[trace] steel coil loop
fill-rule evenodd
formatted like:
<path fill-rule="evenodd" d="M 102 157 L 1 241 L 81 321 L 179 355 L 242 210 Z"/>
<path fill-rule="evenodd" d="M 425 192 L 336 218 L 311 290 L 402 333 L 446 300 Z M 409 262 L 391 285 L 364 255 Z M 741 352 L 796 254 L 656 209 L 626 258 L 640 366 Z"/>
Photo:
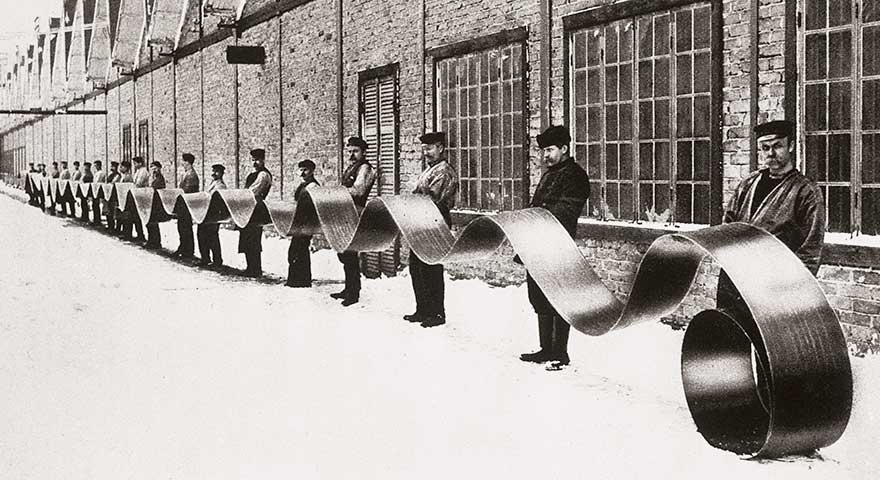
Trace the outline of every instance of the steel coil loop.
<path fill-rule="evenodd" d="M 401 234 L 417 255 L 428 264 L 475 260 L 492 254 L 507 240 L 558 313 L 578 331 L 595 336 L 644 322 L 654 322 L 676 310 L 690 289 L 702 261 L 710 255 L 727 273 L 738 301 L 724 309 L 703 311 L 692 320 L 684 336 L 682 355 L 682 376 L 687 402 L 699 431 L 712 446 L 742 454 L 769 457 L 809 451 L 832 444 L 841 436 L 849 420 L 852 401 L 852 375 L 845 339 L 837 318 L 814 277 L 782 243 L 763 230 L 743 223 L 722 225 L 688 233 L 666 235 L 656 240 L 642 257 L 627 303 L 621 303 L 597 276 L 566 231 L 547 210 L 533 208 L 478 218 L 465 226 L 457 238 L 447 227 L 439 211 L 426 196 L 409 195 L 376 197 L 359 212 L 346 189 L 339 187 L 310 188 L 301 202 L 258 202 L 247 189 L 191 194 L 172 189 L 161 191 L 133 188 L 128 184 L 82 186 L 71 182 L 41 179 L 28 187 L 60 199 L 75 195 L 111 200 L 125 210 L 136 212 L 144 223 L 166 221 L 186 207 L 195 223 L 271 224 L 283 236 L 322 232 L 335 251 L 383 251 Z"/>

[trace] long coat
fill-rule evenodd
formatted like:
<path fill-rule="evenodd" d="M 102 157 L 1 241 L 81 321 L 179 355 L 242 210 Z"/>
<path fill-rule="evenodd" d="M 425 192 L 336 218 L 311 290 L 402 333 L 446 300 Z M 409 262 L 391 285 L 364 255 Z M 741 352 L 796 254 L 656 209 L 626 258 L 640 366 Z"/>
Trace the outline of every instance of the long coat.
<path fill-rule="evenodd" d="M 738 186 L 725 211 L 724 223 L 740 221 L 754 225 L 764 229 L 775 236 L 797 255 L 808 269 L 815 275 L 819 267 L 825 227 L 825 214 L 824 201 L 820 189 L 797 170 L 790 171 L 756 208 L 752 208 L 753 200 L 758 183 L 765 171 L 762 169 L 749 176 Z"/>

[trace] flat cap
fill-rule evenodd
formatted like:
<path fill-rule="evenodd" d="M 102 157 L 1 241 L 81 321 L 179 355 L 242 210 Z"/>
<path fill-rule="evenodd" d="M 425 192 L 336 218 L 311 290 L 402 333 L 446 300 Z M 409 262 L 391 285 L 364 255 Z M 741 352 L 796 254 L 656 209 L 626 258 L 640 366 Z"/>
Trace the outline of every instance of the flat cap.
<path fill-rule="evenodd" d="M 424 144 L 438 144 L 446 145 L 446 134 L 443 132 L 427 132 L 419 137 L 420 142 Z"/>
<path fill-rule="evenodd" d="M 119 164 L 119 162 L 117 161 L 111 161 L 110 164 L 112 166 L 118 166 Z"/>
<path fill-rule="evenodd" d="M 306 168 L 312 170 L 316 169 L 316 164 L 311 160 L 307 159 L 301 161 L 297 163 L 298 168 Z"/>
<path fill-rule="evenodd" d="M 191 164 L 194 163 L 195 159 L 194 155 L 190 153 L 183 153 L 182 158 L 184 161 Z"/>
<path fill-rule="evenodd" d="M 257 158 L 264 159 L 265 157 L 265 150 L 261 148 L 251 149 L 250 154 L 251 156 Z"/>
<path fill-rule="evenodd" d="M 214 164 L 210 167 L 215 171 L 219 171 L 220 173 L 224 173 L 225 171 L 225 166 L 221 164 Z"/>
<path fill-rule="evenodd" d="M 561 148 L 563 146 L 569 146 L 571 139 L 569 131 L 565 126 L 558 125 L 548 127 L 545 131 L 537 136 L 537 141 L 539 148 L 545 148 L 551 146 L 556 146 Z"/>
<path fill-rule="evenodd" d="M 353 146 L 358 147 L 365 151 L 368 147 L 368 143 L 361 138 L 356 136 L 353 136 L 348 138 L 347 142 L 347 146 Z"/>
<path fill-rule="evenodd" d="M 775 135 L 779 137 L 793 137 L 795 130 L 795 126 L 793 122 L 786 120 L 776 120 L 760 124 L 754 127 L 754 131 L 757 137 L 761 137 L 769 135 Z"/>
<path fill-rule="evenodd" d="M 161 163 L 158 161 L 154 161 L 149 164 L 153 167 L 160 168 L 161 170 L 162 166 Z"/>

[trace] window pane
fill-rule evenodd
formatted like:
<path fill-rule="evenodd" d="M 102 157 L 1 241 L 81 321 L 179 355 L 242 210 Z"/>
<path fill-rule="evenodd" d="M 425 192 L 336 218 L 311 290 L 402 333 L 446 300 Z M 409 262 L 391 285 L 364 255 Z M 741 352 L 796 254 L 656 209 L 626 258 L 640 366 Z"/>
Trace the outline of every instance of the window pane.
<path fill-rule="evenodd" d="M 651 17 L 644 17 L 639 19 L 638 27 L 639 43 L 639 58 L 646 58 L 653 55 L 653 31 Z"/>
<path fill-rule="evenodd" d="M 692 207 L 692 185 L 688 184 L 680 184 L 676 186 L 676 221 L 687 223 L 692 223 L 692 215 L 691 211 Z"/>
<path fill-rule="evenodd" d="M 633 166 L 632 146 L 629 142 L 625 144 L 620 144 L 618 148 L 619 152 L 620 178 L 622 179 L 631 180 L 633 177 L 633 172 L 634 164 Z"/>
<path fill-rule="evenodd" d="M 862 127 L 865 129 L 880 129 L 880 79 L 863 82 L 862 101 Z"/>
<path fill-rule="evenodd" d="M 867 184 L 876 183 L 880 183 L 880 134 L 866 134 L 862 135 L 862 181 Z M 880 212 L 880 210 L 873 210 L 875 216 L 880 217 L 877 213 Z"/>
<path fill-rule="evenodd" d="M 691 28 L 692 24 L 692 11 L 688 9 L 676 13 L 676 52 L 685 52 L 691 50 L 693 45 Z"/>
<path fill-rule="evenodd" d="M 692 89 L 692 76 L 691 55 L 679 55 L 677 58 L 676 70 L 677 68 L 676 82 L 677 86 L 676 86 L 678 94 L 684 94 L 691 93 Z"/>
<path fill-rule="evenodd" d="M 670 31 L 670 15 L 663 15 L 661 16 L 655 16 L 654 27 L 654 55 L 665 55 L 669 53 Z"/>
<path fill-rule="evenodd" d="M 829 230 L 837 232 L 848 232 L 851 230 L 850 225 L 850 187 L 843 187 L 831 186 L 827 188 L 827 209 Z"/>
<path fill-rule="evenodd" d="M 600 48 L 598 30 L 595 29 L 590 31 L 587 37 L 587 66 L 595 66 L 599 64 L 600 60 Z"/>
<path fill-rule="evenodd" d="M 574 63 L 576 70 L 586 66 L 586 32 L 582 31 L 576 33 L 573 37 Z"/>
<path fill-rule="evenodd" d="M 692 98 L 680 98 L 677 102 L 677 137 L 691 137 L 693 132 L 692 125 L 692 119 L 693 115 L 692 108 Z"/>
<path fill-rule="evenodd" d="M 695 54 L 694 59 L 694 70 L 695 74 L 694 83 L 694 90 L 696 93 L 709 92 L 710 86 L 710 75 L 707 73 L 711 71 L 710 60 L 710 56 L 708 52 Z"/>
<path fill-rule="evenodd" d="M 710 115 L 711 111 L 710 98 L 707 96 L 694 97 L 694 131 L 693 135 L 696 137 L 706 137 L 709 135 L 710 123 Z"/>
<path fill-rule="evenodd" d="M 617 101 L 618 70 L 616 66 L 611 66 L 605 68 L 605 82 L 606 86 L 605 91 L 605 100 L 609 102 Z"/>
<path fill-rule="evenodd" d="M 701 181 L 709 181 L 710 169 L 713 161 L 710 155 L 710 141 L 701 140 L 701 141 L 694 141 L 694 180 Z"/>
<path fill-rule="evenodd" d="M 826 27 L 827 19 L 827 0 L 806 0 L 806 10 L 805 14 L 806 18 L 806 28 L 809 30 L 824 28 Z M 840 0 L 831 0 L 835 2 Z"/>
<path fill-rule="evenodd" d="M 851 76 L 852 54 L 851 35 L 849 31 L 835 32 L 829 35 L 829 78 L 842 78 Z"/>
<path fill-rule="evenodd" d="M 638 64 L 639 72 L 639 98 L 650 98 L 653 94 L 653 64 L 649 61 L 643 61 Z"/>
<path fill-rule="evenodd" d="M 876 235 L 880 234 L 880 215 L 876 214 L 880 211 L 880 189 L 872 188 L 864 188 L 862 196 L 862 233 L 868 235 Z"/>
<path fill-rule="evenodd" d="M 654 79 L 653 83 L 654 89 L 654 96 L 666 96 L 670 95 L 669 63 L 669 59 L 666 57 L 662 58 L 655 59 L 654 72 Z"/>
<path fill-rule="evenodd" d="M 619 178 L 619 173 L 617 151 L 617 146 L 614 144 L 609 144 L 606 148 L 606 178 L 610 180 L 615 180 Z"/>
<path fill-rule="evenodd" d="M 647 180 L 652 178 L 654 174 L 653 169 L 653 144 L 649 143 L 642 143 L 639 147 L 639 180 Z"/>
<path fill-rule="evenodd" d="M 865 22 L 869 22 L 880 21 L 880 0 L 862 0 L 863 20 Z"/>
<path fill-rule="evenodd" d="M 711 32 L 710 26 L 712 22 L 710 17 L 711 7 L 707 6 L 703 7 L 697 8 L 694 11 L 694 21 L 693 25 L 694 33 L 694 50 L 710 48 Z"/>
<path fill-rule="evenodd" d="M 827 94 L 825 84 L 817 85 L 806 85 L 805 106 L 806 125 L 805 127 L 807 131 L 817 131 L 826 130 L 827 126 L 826 115 Z"/>
<path fill-rule="evenodd" d="M 679 141 L 677 145 L 677 180 L 691 180 L 693 177 L 693 173 L 692 142 L 688 141 Z"/>
<path fill-rule="evenodd" d="M 851 86 L 849 82 L 829 83 L 829 99 L 828 103 L 829 125 L 829 129 L 833 130 L 846 129 L 850 128 L 851 122 Z"/>
<path fill-rule="evenodd" d="M 606 106 L 606 139 L 610 141 L 618 140 L 618 125 L 617 106 L 613 104 Z"/>
<path fill-rule="evenodd" d="M 639 103 L 640 112 L 639 117 L 639 137 L 644 139 L 647 138 L 653 138 L 653 105 L 651 101 L 643 102 L 645 101 Z"/>
<path fill-rule="evenodd" d="M 608 25 L 605 29 L 605 49 L 606 63 L 615 63 L 619 60 L 617 55 L 618 51 L 617 27 Z"/>
<path fill-rule="evenodd" d="M 829 135 L 828 165 L 828 181 L 849 181 L 850 177 L 851 145 L 851 136 L 847 134 L 842 135 Z"/>
<path fill-rule="evenodd" d="M 828 10 L 828 19 L 829 27 L 851 24 L 852 23 L 851 12 L 851 0 L 834 0 L 829 1 Z"/>
<path fill-rule="evenodd" d="M 624 64 L 619 67 L 619 89 L 620 87 L 619 99 L 624 100 L 630 100 L 632 97 L 632 64 Z"/>
<path fill-rule="evenodd" d="M 805 175 L 815 181 L 823 181 L 827 180 L 825 175 L 826 153 L 826 135 L 806 135 L 806 141 L 805 156 L 806 162 Z"/>
<path fill-rule="evenodd" d="M 880 75 L 880 26 L 864 27 L 863 34 L 863 75 Z"/>
<path fill-rule="evenodd" d="M 659 100 L 655 102 L 654 115 L 655 138 L 665 138 L 669 136 L 669 123 L 670 119 L 669 110 L 669 100 Z"/>
<path fill-rule="evenodd" d="M 658 180 L 668 180 L 669 178 L 670 161 L 669 156 L 670 150 L 668 142 L 659 142 L 655 144 L 654 151 L 655 155 L 654 178 Z"/>
<path fill-rule="evenodd" d="M 818 33 L 814 34 L 806 35 L 805 40 L 805 50 L 806 71 L 805 75 L 807 80 L 814 80 L 826 78 L 826 33 Z"/>

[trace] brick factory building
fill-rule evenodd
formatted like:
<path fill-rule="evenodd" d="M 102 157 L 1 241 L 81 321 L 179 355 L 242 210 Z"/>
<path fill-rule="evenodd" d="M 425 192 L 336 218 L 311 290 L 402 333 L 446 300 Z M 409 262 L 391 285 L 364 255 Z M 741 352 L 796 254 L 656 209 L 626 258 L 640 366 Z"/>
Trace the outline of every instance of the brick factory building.
<path fill-rule="evenodd" d="M 62 22 L 48 22 L 7 69 L 0 109 L 40 111 L 44 113 L 2 117 L 2 173 L 17 176 L 29 162 L 119 160 L 137 155 L 162 162 L 169 176 L 178 178 L 181 153 L 192 152 L 203 183 L 213 163 L 225 164 L 229 186 L 241 186 L 250 168 L 247 151 L 258 146 L 267 150 L 267 166 L 276 180 L 271 197 L 289 199 L 298 183 L 297 161 L 313 159 L 321 183 L 338 184 L 346 135 L 359 134 L 370 142 L 369 157 L 380 169 L 375 194 L 408 193 L 422 166 L 418 136 L 428 129 L 448 132 L 451 158 L 461 177 L 457 224 L 480 214 L 525 207 L 543 169 L 534 138 L 547 125 L 565 123 L 572 129 L 575 158 L 589 171 L 593 187 L 579 235 L 582 250 L 605 282 L 620 295 L 626 295 L 641 256 L 653 240 L 664 233 L 720 223 L 722 209 L 737 184 L 759 165 L 752 124 L 772 119 L 798 119 L 798 167 L 821 186 L 827 206 L 828 230 L 819 279 L 856 349 L 880 349 L 880 215 L 880 0 L 622 0 L 208 0 L 65 0 Z M 679 314 L 682 319 L 713 305 L 717 267 L 707 263 Z M 401 260 L 397 252 L 371 258 L 390 274 Z M 262 51 L 245 50 L 246 64 L 228 62 L 236 47 L 261 47 Z"/>

